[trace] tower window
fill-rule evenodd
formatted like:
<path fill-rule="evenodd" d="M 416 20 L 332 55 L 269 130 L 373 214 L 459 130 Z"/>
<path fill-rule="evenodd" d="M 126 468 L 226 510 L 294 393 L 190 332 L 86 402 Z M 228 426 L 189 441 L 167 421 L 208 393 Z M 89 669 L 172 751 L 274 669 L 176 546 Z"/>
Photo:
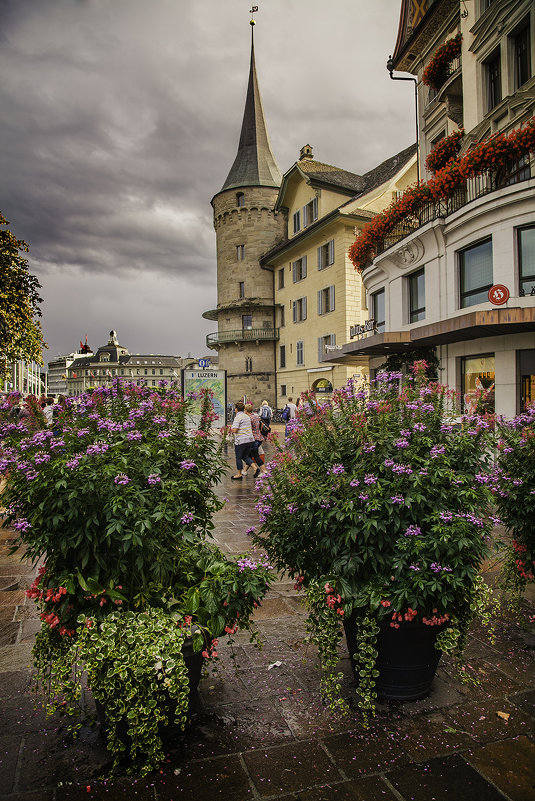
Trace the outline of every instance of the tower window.
<path fill-rule="evenodd" d="M 236 205 L 239 207 L 243 207 L 245 203 L 245 196 L 243 192 L 238 192 L 236 195 Z"/>
<path fill-rule="evenodd" d="M 236 246 L 236 256 L 238 261 L 243 261 L 245 258 L 245 246 L 246 245 L 242 244 Z"/>
<path fill-rule="evenodd" d="M 240 299 L 244 299 L 245 297 L 245 287 L 244 282 L 239 282 L 239 297 Z"/>
<path fill-rule="evenodd" d="M 243 330 L 252 330 L 252 315 L 243 315 L 242 318 L 242 326 Z"/>

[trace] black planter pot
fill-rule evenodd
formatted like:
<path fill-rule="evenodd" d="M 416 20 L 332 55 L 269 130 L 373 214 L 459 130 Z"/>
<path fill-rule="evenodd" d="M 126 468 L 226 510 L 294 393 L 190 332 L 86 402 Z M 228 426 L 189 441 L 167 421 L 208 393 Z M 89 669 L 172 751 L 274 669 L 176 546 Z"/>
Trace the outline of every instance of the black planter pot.
<path fill-rule="evenodd" d="M 189 688 L 188 710 L 189 714 L 193 712 L 197 698 L 199 684 L 203 666 L 204 658 L 200 652 L 193 652 L 192 640 L 188 638 L 183 642 L 182 651 L 188 674 Z M 166 715 L 168 721 L 167 725 L 159 724 L 158 733 L 164 742 L 174 739 L 183 733 L 183 729 L 174 721 L 176 709 L 176 701 L 168 696 L 165 707 Z M 104 705 L 95 698 L 95 706 L 100 725 L 101 736 L 105 737 L 107 729 L 107 718 Z M 127 725 L 126 720 L 118 725 L 118 735 L 121 740 L 128 745 L 129 739 L 127 732 Z"/>
<path fill-rule="evenodd" d="M 436 639 L 441 629 L 439 626 L 429 626 L 415 621 L 409 622 L 402 621 L 397 629 L 388 625 L 381 627 L 377 640 L 377 652 L 376 668 L 379 672 L 375 689 L 379 699 L 387 700 L 408 701 L 416 700 L 429 694 L 441 655 L 440 651 L 435 648 Z M 344 629 L 353 671 L 358 682 L 354 657 L 357 647 L 354 622 L 354 616 L 344 621 Z"/>

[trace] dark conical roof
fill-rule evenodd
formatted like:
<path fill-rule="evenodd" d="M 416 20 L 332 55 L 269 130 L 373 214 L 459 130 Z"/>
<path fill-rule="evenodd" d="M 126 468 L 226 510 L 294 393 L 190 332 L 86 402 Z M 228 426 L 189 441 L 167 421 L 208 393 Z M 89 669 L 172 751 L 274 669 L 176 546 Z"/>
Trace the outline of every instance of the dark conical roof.
<path fill-rule="evenodd" d="M 273 156 L 267 132 L 257 78 L 254 54 L 254 44 L 252 40 L 249 80 L 244 114 L 238 150 L 235 160 L 221 190 L 249 186 L 267 186 L 280 187 L 282 176 Z"/>

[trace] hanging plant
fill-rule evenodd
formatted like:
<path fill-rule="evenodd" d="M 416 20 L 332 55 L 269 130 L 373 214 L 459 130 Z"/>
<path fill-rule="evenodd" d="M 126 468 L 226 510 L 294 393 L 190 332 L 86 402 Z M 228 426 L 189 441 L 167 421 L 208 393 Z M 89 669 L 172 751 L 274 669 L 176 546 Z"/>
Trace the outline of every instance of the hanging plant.
<path fill-rule="evenodd" d="M 462 34 L 458 33 L 455 37 L 449 39 L 440 46 L 435 52 L 423 73 L 422 80 L 425 85 L 437 90 L 443 85 L 449 76 L 451 64 L 455 58 L 459 57 L 461 53 Z"/>
<path fill-rule="evenodd" d="M 509 164 L 535 151 L 535 116 L 521 128 L 514 130 L 509 134 L 498 133 L 476 145 L 459 159 L 451 159 L 430 181 L 410 187 L 386 209 L 377 215 L 364 227 L 349 251 L 349 257 L 359 273 L 372 262 L 377 248 L 396 225 L 407 220 L 409 216 L 417 217 L 426 202 L 449 199 L 459 187 L 464 186 L 467 180 L 490 171 L 495 172 L 499 169 L 507 169 Z"/>
<path fill-rule="evenodd" d="M 440 140 L 428 155 L 425 163 L 426 169 L 434 174 L 445 167 L 450 160 L 456 158 L 459 152 L 461 145 L 461 141 L 464 135 L 464 128 L 461 128 Z"/>

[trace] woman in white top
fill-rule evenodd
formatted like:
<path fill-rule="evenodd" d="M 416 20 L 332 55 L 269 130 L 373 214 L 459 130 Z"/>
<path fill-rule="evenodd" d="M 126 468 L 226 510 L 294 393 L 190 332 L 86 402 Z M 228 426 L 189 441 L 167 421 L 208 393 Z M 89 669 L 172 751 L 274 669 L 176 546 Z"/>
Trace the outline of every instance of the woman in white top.
<path fill-rule="evenodd" d="M 233 480 L 241 480 L 253 462 L 250 454 L 254 441 L 250 417 L 244 412 L 245 404 L 242 402 L 236 402 L 235 407 L 236 414 L 231 425 L 231 430 L 234 435 L 235 450 L 237 473 L 230 478 Z M 243 471 L 243 461 L 248 467 Z"/>

